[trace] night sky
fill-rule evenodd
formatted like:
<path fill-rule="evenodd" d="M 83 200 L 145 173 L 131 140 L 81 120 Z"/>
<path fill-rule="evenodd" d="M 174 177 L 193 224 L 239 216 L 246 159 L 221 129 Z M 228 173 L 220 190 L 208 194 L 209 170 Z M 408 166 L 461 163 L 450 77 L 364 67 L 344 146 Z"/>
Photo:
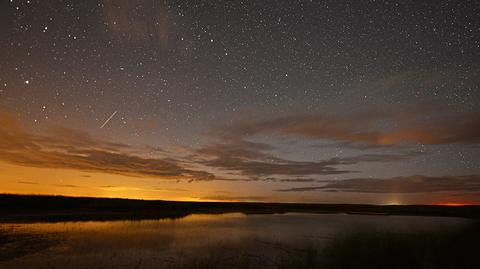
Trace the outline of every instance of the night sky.
<path fill-rule="evenodd" d="M 180 200 L 403 204 L 480 204 L 480 5 L 478 1 L 190 1 L 132 0 L 77 1 L 3 0 L 0 9 L 0 192 Z"/>

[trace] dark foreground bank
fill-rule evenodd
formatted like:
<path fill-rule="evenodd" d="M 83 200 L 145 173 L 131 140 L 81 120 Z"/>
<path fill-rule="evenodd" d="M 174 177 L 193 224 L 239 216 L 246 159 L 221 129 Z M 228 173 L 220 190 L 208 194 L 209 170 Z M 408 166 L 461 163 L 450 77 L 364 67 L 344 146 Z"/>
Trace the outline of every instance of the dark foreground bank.
<path fill-rule="evenodd" d="M 421 205 L 384 205 L 326 204 L 267 203 L 245 203 L 193 202 L 157 201 L 110 198 L 95 198 L 58 196 L 24 195 L 0 194 L 0 221 L 6 222 L 33 221 L 97 220 L 136 219 L 179 218 L 192 214 L 197 213 L 217 214 L 237 212 L 247 214 L 302 213 L 337 213 L 360 214 L 397 215 L 440 216 L 473 218 L 480 219 L 480 206 L 443 206 Z"/>

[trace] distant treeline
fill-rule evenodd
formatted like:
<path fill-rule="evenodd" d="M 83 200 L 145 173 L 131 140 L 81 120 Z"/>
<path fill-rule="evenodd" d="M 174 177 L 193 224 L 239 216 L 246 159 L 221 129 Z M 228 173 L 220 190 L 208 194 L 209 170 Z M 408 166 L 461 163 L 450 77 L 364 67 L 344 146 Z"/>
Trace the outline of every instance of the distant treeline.
<path fill-rule="evenodd" d="M 154 200 L 156 201 L 112 198 L 100 198 L 78 197 L 31 195 L 0 194 L 0 221 L 53 221 L 76 220 L 99 220 L 132 219 L 181 218 L 190 214 L 199 213 L 216 214 L 237 212 L 247 214 L 300 213 L 338 213 L 357 214 L 402 215 L 445 216 L 451 217 L 480 218 L 480 206 L 447 206 L 425 205 L 374 205 L 352 204 L 310 204 L 288 203 L 256 203 L 234 202 L 183 202 Z"/>

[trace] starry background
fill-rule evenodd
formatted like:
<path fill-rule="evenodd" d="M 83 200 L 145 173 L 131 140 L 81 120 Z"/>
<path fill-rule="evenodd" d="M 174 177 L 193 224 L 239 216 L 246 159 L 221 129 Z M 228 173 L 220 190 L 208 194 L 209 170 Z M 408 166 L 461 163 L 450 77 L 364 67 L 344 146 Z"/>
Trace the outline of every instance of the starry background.
<path fill-rule="evenodd" d="M 479 132 L 480 70 L 480 5 L 477 1 L 141 1 L 19 1 L 11 0 L 0 3 L 0 110 L 2 114 L 0 168 L 3 192 L 35 193 L 185 200 L 402 203 L 480 203 L 480 136 Z"/>

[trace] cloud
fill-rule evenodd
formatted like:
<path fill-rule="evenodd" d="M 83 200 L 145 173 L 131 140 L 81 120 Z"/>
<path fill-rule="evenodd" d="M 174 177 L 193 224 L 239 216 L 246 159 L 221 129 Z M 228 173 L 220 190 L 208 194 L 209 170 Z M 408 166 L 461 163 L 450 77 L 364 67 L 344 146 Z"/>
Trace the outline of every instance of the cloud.
<path fill-rule="evenodd" d="M 244 121 L 213 129 L 209 134 L 219 142 L 206 145 L 196 151 L 191 157 L 194 162 L 235 176 L 236 180 L 266 181 L 287 182 L 286 178 L 299 182 L 310 182 L 310 180 L 294 179 L 323 175 L 338 175 L 358 172 L 344 166 L 362 163 L 381 163 L 401 161 L 417 157 L 423 153 L 409 150 L 408 146 L 412 143 L 419 143 L 432 145 L 445 144 L 460 144 L 475 145 L 480 143 L 480 113 L 447 113 L 429 105 L 412 107 L 394 108 L 380 110 L 330 115 L 326 114 L 284 116 L 270 119 Z M 365 153 L 356 156 L 328 158 L 323 160 L 299 161 L 286 159 L 272 153 L 279 149 L 272 145 L 253 141 L 257 137 L 270 137 L 274 135 L 289 139 L 331 141 L 338 147 L 360 150 Z M 395 153 L 368 153 L 370 149 L 395 150 Z"/>
<path fill-rule="evenodd" d="M 405 137 L 404 126 L 421 126 L 419 122 L 429 122 L 418 130 L 433 128 L 429 140 L 445 143 L 477 143 L 478 130 L 473 130 L 478 120 L 478 115 L 473 113 L 442 118 L 443 122 L 436 116 L 427 116 L 431 120 L 421 119 L 412 119 L 412 115 L 419 111 L 410 111 L 406 113 L 358 113 L 354 115 L 337 115 L 330 118 L 324 115 L 293 116 L 238 124 L 232 127 L 216 129 L 213 133 L 217 141 L 197 149 L 191 149 L 191 154 L 173 159 L 166 151 L 159 149 L 163 156 L 154 158 L 141 156 L 145 149 L 95 138 L 84 132 L 65 128 L 52 128 L 45 134 L 33 134 L 24 130 L 13 116 L 0 113 L 0 160 L 18 165 L 45 168 L 73 169 L 85 172 L 99 172 L 138 177 L 154 177 L 177 182 L 184 179 L 190 182 L 219 180 L 230 181 L 261 181 L 306 183 L 311 182 L 321 182 L 314 176 L 349 174 L 359 172 L 346 166 L 362 163 L 383 163 L 400 161 L 417 157 L 422 153 L 402 150 L 395 153 L 365 153 L 354 156 L 328 158 L 321 160 L 302 161 L 283 158 L 274 153 L 277 149 L 274 145 L 247 140 L 258 134 L 271 133 L 304 137 L 330 139 L 345 143 L 363 142 L 379 145 L 387 141 L 403 141 L 399 137 Z M 382 124 L 388 127 L 379 128 Z"/>
<path fill-rule="evenodd" d="M 293 161 L 276 157 L 265 151 L 274 149 L 274 147 L 266 144 L 238 140 L 234 142 L 209 145 L 198 150 L 195 155 L 190 157 L 190 166 L 198 166 L 226 170 L 233 173 L 231 177 L 219 177 L 212 173 L 199 169 L 186 168 L 185 160 L 179 160 L 171 158 L 148 158 L 133 154 L 135 149 L 125 144 L 110 142 L 95 138 L 84 132 L 63 128 L 53 128 L 45 135 L 32 134 L 25 131 L 12 116 L 1 114 L 0 119 L 0 160 L 19 165 L 33 167 L 48 168 L 73 169 L 88 172 L 99 172 L 129 176 L 147 176 L 174 180 L 185 179 L 191 181 L 203 181 L 222 180 L 235 181 L 242 180 L 251 181 L 262 180 L 275 175 L 299 176 L 310 175 L 327 175 L 349 173 L 353 172 L 333 167 L 337 165 L 353 164 L 359 161 L 388 161 L 399 157 L 369 155 L 347 158 L 341 159 L 337 158 L 321 161 Z"/>
<path fill-rule="evenodd" d="M 210 201 L 220 201 L 239 202 L 255 202 L 268 200 L 268 197 L 262 196 L 228 196 L 220 195 L 217 195 L 213 196 L 207 196 L 198 198 L 201 200 Z"/>
<path fill-rule="evenodd" d="M 68 184 L 52 184 L 52 186 L 60 187 L 71 188 L 81 188 L 80 186 Z"/>
<path fill-rule="evenodd" d="M 413 109 L 401 111 L 392 109 L 381 111 L 375 111 L 351 114 L 328 115 L 324 114 L 314 115 L 298 115 L 281 117 L 270 119 L 238 123 L 234 127 L 216 129 L 214 134 L 225 139 L 235 139 L 249 137 L 259 134 L 273 134 L 311 139 L 317 139 L 330 140 L 346 144 L 355 143 L 378 146 L 393 145 L 410 142 L 428 144 L 480 144 L 480 113 L 476 112 L 466 113 L 456 113 L 446 114 L 434 111 L 430 108 Z"/>
<path fill-rule="evenodd" d="M 386 179 L 372 178 L 356 178 L 331 182 L 321 186 L 311 186 L 275 190 L 281 192 L 295 192 L 318 191 L 316 190 L 331 192 L 348 192 L 371 193 L 422 193 L 445 192 L 474 193 L 480 193 L 480 175 L 458 176 L 434 177 L 416 175 L 405 177 L 395 177 Z"/>
<path fill-rule="evenodd" d="M 283 182 L 315 182 L 318 180 L 311 178 L 289 178 L 287 179 L 281 179 L 278 181 Z"/>
<path fill-rule="evenodd" d="M 27 181 L 18 181 L 15 183 L 21 184 L 25 184 L 34 185 L 39 184 L 37 182 Z"/>
<path fill-rule="evenodd" d="M 271 176 L 300 176 L 323 175 L 334 175 L 352 173 L 357 172 L 351 170 L 341 169 L 337 166 L 350 165 L 366 162 L 389 162 L 407 159 L 417 156 L 419 153 L 412 152 L 392 154 L 365 154 L 356 156 L 340 158 L 337 157 L 324 160 L 314 161 L 295 161 L 277 157 L 268 152 L 276 148 L 267 144 L 247 141 L 240 138 L 233 139 L 227 138 L 223 138 L 224 140 L 220 143 L 205 146 L 197 151 L 193 158 L 194 161 L 208 167 L 228 171 L 240 176 L 245 180 L 263 180 L 278 181 Z M 296 179 L 296 181 L 301 181 L 305 182 L 305 179 Z"/>
<path fill-rule="evenodd" d="M 204 171 L 198 171 L 182 167 L 176 160 L 169 158 L 146 158 L 128 153 L 132 148 L 128 145 L 96 139 L 86 133 L 74 130 L 62 128 L 55 128 L 50 130 L 47 135 L 30 134 L 21 127 L 15 117 L 5 114 L 0 114 L 0 160 L 18 165 L 25 166 L 45 168 L 74 169 L 89 172 L 99 172 L 131 176 L 145 176 L 176 179 L 213 179 L 214 175 Z"/>
<path fill-rule="evenodd" d="M 260 176 L 283 175 L 315 174 L 339 173 L 343 173 L 343 171 L 336 171 L 336 169 L 323 164 L 311 162 L 297 162 L 281 159 L 264 152 L 266 150 L 274 148 L 269 145 L 261 143 L 255 143 L 242 140 L 232 140 L 216 144 L 208 145 L 198 150 L 194 158 L 196 162 L 199 162 L 206 166 L 224 170 L 232 171 L 250 179 L 256 179 Z"/>
<path fill-rule="evenodd" d="M 157 191 L 175 192 L 184 192 L 188 191 L 186 189 L 176 188 L 168 188 L 154 187 L 153 189 Z"/>

